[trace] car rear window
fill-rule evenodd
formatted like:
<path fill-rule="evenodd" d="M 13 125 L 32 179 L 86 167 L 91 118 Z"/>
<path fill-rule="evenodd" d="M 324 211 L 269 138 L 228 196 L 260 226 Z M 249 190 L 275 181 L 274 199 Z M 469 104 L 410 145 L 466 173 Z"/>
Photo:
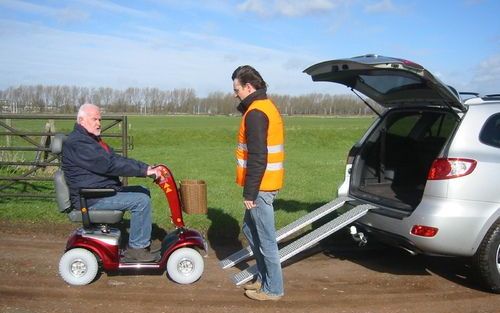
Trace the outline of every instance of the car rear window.
<path fill-rule="evenodd" d="M 381 94 L 385 94 L 399 90 L 421 87 L 422 81 L 413 77 L 407 77 L 399 75 L 382 75 L 378 74 L 374 76 L 366 75 L 360 75 L 360 77 L 364 83 L 372 88 Z"/>
<path fill-rule="evenodd" d="M 480 133 L 480 141 L 485 144 L 498 148 L 500 148 L 500 113 L 497 113 L 488 118 L 482 129 Z"/>

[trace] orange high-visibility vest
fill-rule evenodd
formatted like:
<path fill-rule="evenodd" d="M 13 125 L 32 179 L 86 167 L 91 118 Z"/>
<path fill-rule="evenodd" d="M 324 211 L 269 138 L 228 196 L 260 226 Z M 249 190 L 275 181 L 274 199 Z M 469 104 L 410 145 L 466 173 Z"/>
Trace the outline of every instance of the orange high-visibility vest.
<path fill-rule="evenodd" d="M 267 166 L 259 188 L 262 191 L 271 191 L 280 189 L 283 185 L 284 173 L 284 137 L 283 122 L 280 113 L 272 101 L 268 99 L 258 100 L 253 102 L 243 116 L 240 126 L 238 136 L 238 145 L 236 150 L 237 166 L 236 184 L 244 187 L 246 174 L 246 165 L 248 157 L 247 142 L 245 134 L 245 119 L 247 114 L 252 110 L 258 110 L 264 113 L 267 117 L 269 122 L 267 136 Z"/>

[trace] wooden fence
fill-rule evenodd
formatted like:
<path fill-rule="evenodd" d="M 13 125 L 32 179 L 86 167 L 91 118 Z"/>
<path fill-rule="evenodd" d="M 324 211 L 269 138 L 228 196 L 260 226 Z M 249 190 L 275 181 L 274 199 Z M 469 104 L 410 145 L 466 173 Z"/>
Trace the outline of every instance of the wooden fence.
<path fill-rule="evenodd" d="M 60 164 L 59 157 L 51 152 L 50 146 L 53 136 L 57 133 L 68 134 L 72 129 L 77 116 L 73 115 L 7 114 L 0 114 L 0 197 L 4 198 L 29 197 L 53 197 L 52 173 Z M 127 156 L 131 141 L 128 135 L 128 125 L 126 116 L 102 116 L 102 138 L 114 138 L 121 143 L 121 147 L 114 146 L 115 152 Z M 124 184 L 128 183 L 124 177 Z"/>

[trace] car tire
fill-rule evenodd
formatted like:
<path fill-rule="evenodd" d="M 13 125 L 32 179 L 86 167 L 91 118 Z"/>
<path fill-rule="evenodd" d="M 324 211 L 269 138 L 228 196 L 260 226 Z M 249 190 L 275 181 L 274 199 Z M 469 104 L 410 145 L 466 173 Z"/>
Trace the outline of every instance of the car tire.
<path fill-rule="evenodd" d="M 495 293 L 500 293 L 500 220 L 493 225 L 487 233 L 473 258 L 474 266 L 481 284 L 487 289 Z"/>

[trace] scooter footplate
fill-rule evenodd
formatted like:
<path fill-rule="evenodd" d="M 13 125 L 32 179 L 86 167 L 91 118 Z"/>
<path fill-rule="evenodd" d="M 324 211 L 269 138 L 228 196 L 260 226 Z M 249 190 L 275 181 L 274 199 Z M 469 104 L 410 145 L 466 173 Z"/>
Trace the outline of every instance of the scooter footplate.
<path fill-rule="evenodd" d="M 146 262 L 142 262 L 137 260 L 137 259 L 128 258 L 127 256 L 123 255 L 120 259 L 120 263 L 129 264 L 155 264 L 159 262 L 161 258 L 161 252 L 159 251 L 158 251 L 150 253 L 153 254 L 155 256 L 155 260 Z"/>

